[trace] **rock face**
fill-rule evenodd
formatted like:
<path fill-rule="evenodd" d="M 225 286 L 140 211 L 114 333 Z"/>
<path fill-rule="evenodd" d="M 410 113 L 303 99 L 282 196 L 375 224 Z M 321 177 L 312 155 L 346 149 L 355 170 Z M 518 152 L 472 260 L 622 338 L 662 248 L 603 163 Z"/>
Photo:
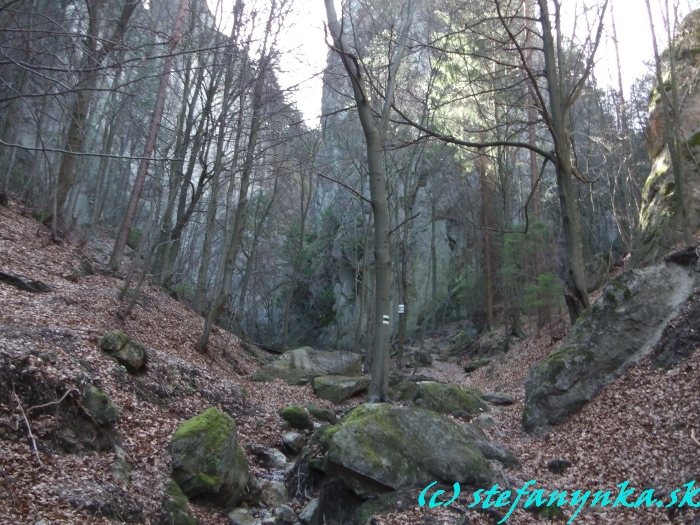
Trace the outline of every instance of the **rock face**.
<path fill-rule="evenodd" d="M 549 358 L 532 369 L 527 380 L 523 424 L 528 431 L 563 421 L 576 412 L 604 386 L 619 376 L 632 361 L 651 350 L 660 337 L 666 324 L 678 311 L 683 301 L 687 299 L 693 288 L 694 277 L 688 274 L 688 269 L 679 265 L 662 263 L 640 270 L 631 270 L 614 279 L 603 291 L 602 297 L 582 314 L 558 351 L 554 352 Z"/>
<path fill-rule="evenodd" d="M 99 339 L 99 346 L 113 357 L 131 373 L 139 371 L 147 362 L 147 354 L 144 346 L 131 340 L 126 334 L 116 330 L 107 332 Z"/>
<path fill-rule="evenodd" d="M 664 85 L 653 89 L 650 102 L 650 117 L 647 149 L 653 165 L 643 189 L 639 231 L 634 243 L 633 260 L 639 266 L 655 262 L 672 246 L 682 239 L 682 229 L 677 201 L 676 183 L 673 173 L 669 148 L 666 143 L 661 88 L 671 100 L 672 84 L 670 78 L 667 51 L 663 60 Z M 692 233 L 700 229 L 700 209 L 696 204 L 700 198 L 700 180 L 696 160 L 700 154 L 700 91 L 697 86 L 700 79 L 696 73 L 697 64 L 700 59 L 700 9 L 690 13 L 678 28 L 674 46 L 678 97 L 682 101 L 678 120 L 681 137 L 678 144 L 683 174 L 682 180 L 690 229 Z"/>
<path fill-rule="evenodd" d="M 210 408 L 182 424 L 173 435 L 169 447 L 173 468 L 173 478 L 188 498 L 202 498 L 226 507 L 232 507 L 244 500 L 246 487 L 249 481 L 249 474 L 246 459 L 239 445 L 235 422 L 228 415 L 220 413 L 216 408 Z"/>
<path fill-rule="evenodd" d="M 445 417 L 426 410 L 396 406 L 389 404 L 366 404 L 355 409 L 338 425 L 325 428 L 319 440 L 325 450 L 325 468 L 328 473 L 338 477 L 359 496 L 366 497 L 414 485 L 424 486 L 435 481 L 446 484 L 457 482 L 478 485 L 488 484 L 492 477 L 488 464 L 471 439 L 459 425 Z"/>
<path fill-rule="evenodd" d="M 353 396 L 367 391 L 370 382 L 369 378 L 365 377 L 329 376 L 319 376 L 313 380 L 313 388 L 316 395 L 320 398 L 339 404 Z"/>
<path fill-rule="evenodd" d="M 361 374 L 361 360 L 358 354 L 347 352 L 318 351 L 308 347 L 303 347 L 283 353 L 277 360 L 260 368 L 253 374 L 252 378 L 257 381 L 271 381 L 279 378 L 292 385 L 298 385 L 308 383 L 318 376 L 333 375 L 356 376 Z"/>

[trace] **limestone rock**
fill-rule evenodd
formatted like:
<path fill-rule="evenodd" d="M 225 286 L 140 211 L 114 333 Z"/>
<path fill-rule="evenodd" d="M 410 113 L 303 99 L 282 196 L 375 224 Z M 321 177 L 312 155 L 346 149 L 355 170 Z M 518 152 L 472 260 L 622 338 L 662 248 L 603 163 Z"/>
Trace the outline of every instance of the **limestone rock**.
<path fill-rule="evenodd" d="M 361 376 L 357 377 L 351 377 L 327 375 L 316 377 L 313 381 L 313 388 L 316 395 L 321 398 L 332 402 L 336 404 L 339 404 L 353 396 L 367 391 L 370 382 L 369 378 Z"/>
<path fill-rule="evenodd" d="M 650 351 L 659 339 L 668 321 L 675 316 L 680 306 L 692 290 L 694 279 L 683 266 L 660 264 L 640 270 L 630 270 L 615 278 L 603 291 L 601 298 L 583 312 L 558 351 L 532 369 L 526 381 L 525 405 L 523 415 L 523 426 L 529 431 L 564 421 L 590 400 L 599 390 L 619 376 L 632 361 Z"/>
<path fill-rule="evenodd" d="M 326 429 L 322 446 L 325 451 L 325 468 L 327 472 L 340 478 L 360 496 L 366 497 L 412 485 L 424 486 L 436 480 L 449 485 L 455 482 L 485 485 L 491 480 L 492 476 L 486 461 L 473 442 L 460 426 L 449 419 L 436 413 L 411 407 L 399 407 L 389 404 L 366 404 L 355 409 L 338 425 Z"/>
<path fill-rule="evenodd" d="M 291 406 L 284 408 L 279 411 L 279 415 L 288 423 L 291 428 L 299 430 L 313 430 L 314 426 L 308 410 L 302 406 L 296 405 L 291 405 Z"/>
<path fill-rule="evenodd" d="M 228 415 L 220 413 L 216 408 L 210 408 L 181 425 L 170 440 L 169 449 L 172 459 L 173 477 L 182 490 L 190 499 L 196 497 L 208 500 L 226 507 L 232 507 L 244 500 L 246 487 L 249 481 L 248 465 L 242 450 L 239 445 L 235 422 Z"/>
<path fill-rule="evenodd" d="M 124 333 L 115 330 L 106 332 L 99 340 L 99 346 L 113 357 L 131 373 L 137 372 L 147 361 L 147 354 L 144 346 L 135 342 Z"/>
<path fill-rule="evenodd" d="M 318 376 L 333 375 L 356 376 L 361 374 L 361 362 L 360 355 L 348 352 L 334 351 L 320 351 L 307 347 L 303 347 L 286 352 L 274 361 L 258 369 L 251 377 L 257 381 L 271 381 L 275 379 L 282 379 L 289 384 L 296 385 L 308 383 Z"/>

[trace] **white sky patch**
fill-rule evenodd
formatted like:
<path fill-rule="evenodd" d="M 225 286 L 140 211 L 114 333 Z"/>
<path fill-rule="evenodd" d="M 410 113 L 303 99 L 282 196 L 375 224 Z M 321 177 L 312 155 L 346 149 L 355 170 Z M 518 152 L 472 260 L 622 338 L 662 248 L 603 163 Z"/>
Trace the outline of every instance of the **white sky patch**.
<path fill-rule="evenodd" d="M 285 28 L 280 41 L 281 50 L 279 83 L 283 89 L 290 89 L 290 96 L 304 116 L 309 126 L 317 126 L 321 108 L 322 74 L 326 61 L 328 48 L 325 41 L 324 26 L 326 15 L 323 0 L 293 0 L 293 10 L 283 22 Z M 647 64 L 653 61 L 653 50 L 645 0 L 609 0 L 613 3 L 624 86 L 627 96 L 631 86 L 637 78 L 649 71 Z M 596 66 L 596 78 L 599 84 L 617 87 L 617 75 L 609 6 L 605 22 L 605 34 L 597 55 Z M 666 39 L 661 14 L 667 0 L 651 0 L 660 51 L 665 48 Z M 693 9 L 700 8 L 700 0 L 668 0 L 672 12 L 674 3 L 678 3 L 679 20 Z M 225 14 L 231 13 L 233 0 L 207 0 L 213 13 L 218 9 Z M 595 5 L 601 0 L 563 0 L 564 7 Z M 578 24 L 576 33 L 579 40 L 585 37 L 586 25 L 583 17 Z M 340 1 L 336 0 L 336 11 L 340 14 Z M 223 32 L 231 32 L 226 27 Z M 571 15 L 564 15 L 571 20 Z"/>

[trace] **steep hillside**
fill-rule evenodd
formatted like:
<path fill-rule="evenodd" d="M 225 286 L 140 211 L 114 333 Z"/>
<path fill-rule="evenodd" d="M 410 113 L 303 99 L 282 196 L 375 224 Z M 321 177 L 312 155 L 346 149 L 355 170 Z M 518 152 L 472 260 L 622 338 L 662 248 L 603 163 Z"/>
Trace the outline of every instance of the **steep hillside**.
<path fill-rule="evenodd" d="M 256 383 L 248 377 L 264 362 L 263 355 L 245 348 L 234 336 L 215 329 L 208 356 L 194 350 L 203 320 L 156 287 L 147 286 L 130 316 L 119 322 L 117 294 L 124 278 L 100 270 L 109 246 L 89 243 L 83 253 L 70 240 L 59 246 L 51 242 L 48 231 L 13 202 L 11 209 L 0 208 L 0 271 L 43 282 L 51 290 L 34 294 L 0 280 L 0 523 L 52 524 L 163 523 L 160 509 L 171 472 L 167 444 L 180 423 L 213 405 L 234 418 L 251 471 L 260 481 L 276 475 L 259 463 L 257 451 L 266 446 L 283 450 L 282 435 L 289 429 L 276 412 L 293 403 L 309 403 L 341 412 L 362 400 L 355 398 L 338 407 L 317 398 L 309 386 L 289 386 L 282 382 Z M 693 428 L 700 434 L 700 355 L 697 351 L 668 370 L 653 367 L 650 356 L 643 359 L 566 422 L 538 437 L 525 434 L 521 424 L 525 380 L 531 367 L 554 351 L 566 329 L 563 321 L 511 345 L 506 353 L 467 376 L 459 363 L 442 357 L 449 336 L 461 326 L 444 327 L 425 347 L 433 349 L 433 366 L 409 370 L 411 374 L 513 396 L 514 405 L 492 408 L 481 424 L 488 437 L 512 449 L 523 467 L 505 470 L 494 462 L 500 485 L 515 490 L 529 480 L 537 480 L 536 488 L 565 491 L 608 490 L 615 494 L 617 485 L 627 480 L 639 491 L 652 488 L 668 501 L 670 491 L 692 480 L 700 480 L 700 446 L 689 437 Z M 419 509 L 417 489 L 396 511 L 375 517 L 378 524 L 490 524 L 500 520 L 505 512 L 487 514 L 466 508 L 474 501 L 467 489 L 450 508 Z M 573 521 L 580 524 L 697 524 L 700 514 L 696 508 L 672 514 L 661 508 L 584 507 Z M 98 340 L 105 331 L 119 329 L 148 347 L 148 362 L 143 373 L 129 374 L 98 348 Z M 110 432 L 103 432 L 85 419 L 85 386 L 90 384 L 106 392 L 120 412 Z M 666 332 L 666 340 L 692 341 L 692 331 L 700 331 L 700 293 L 693 294 Z M 190 504 L 199 524 L 230 524 L 224 510 Z M 510 524 L 542 523 L 543 518 L 518 509 L 506 521 Z M 312 494 L 296 494 L 289 503 L 298 513 Z M 571 467 L 554 474 L 547 466 L 554 459 L 570 461 Z M 572 516 L 569 508 L 564 509 L 565 521 Z"/>

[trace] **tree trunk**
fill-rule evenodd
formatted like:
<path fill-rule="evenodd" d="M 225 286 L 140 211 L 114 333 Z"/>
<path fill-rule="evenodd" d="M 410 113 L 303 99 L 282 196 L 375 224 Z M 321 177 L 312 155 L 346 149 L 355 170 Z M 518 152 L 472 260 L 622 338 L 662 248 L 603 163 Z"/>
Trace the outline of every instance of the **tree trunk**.
<path fill-rule="evenodd" d="M 150 162 L 150 158 L 154 150 L 164 106 L 166 92 L 174 57 L 173 53 L 181 38 L 181 32 L 189 0 L 182 0 L 170 39 L 168 56 L 165 61 L 156 98 L 155 107 L 152 115 L 148 136 L 128 206 L 126 215 L 121 227 L 110 261 L 110 268 L 114 271 L 118 271 L 131 227 L 135 218 L 138 205 Z"/>

